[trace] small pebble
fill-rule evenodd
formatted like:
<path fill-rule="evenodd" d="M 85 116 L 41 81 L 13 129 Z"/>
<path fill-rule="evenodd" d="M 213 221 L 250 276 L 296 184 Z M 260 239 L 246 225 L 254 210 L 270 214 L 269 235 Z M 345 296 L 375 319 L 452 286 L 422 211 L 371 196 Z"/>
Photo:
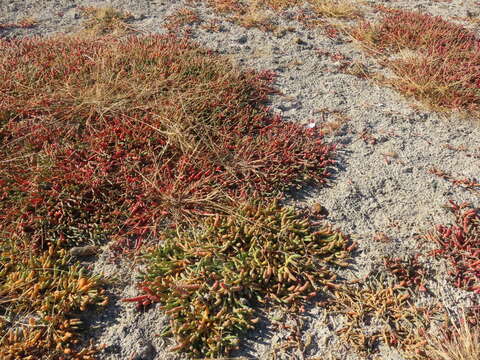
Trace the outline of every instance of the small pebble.
<path fill-rule="evenodd" d="M 315 214 L 319 215 L 323 215 L 328 216 L 328 210 L 319 203 L 316 203 L 312 205 L 312 212 Z"/>
<path fill-rule="evenodd" d="M 248 37 L 245 35 L 240 36 L 237 40 L 237 42 L 241 44 L 245 44 L 248 40 Z"/>

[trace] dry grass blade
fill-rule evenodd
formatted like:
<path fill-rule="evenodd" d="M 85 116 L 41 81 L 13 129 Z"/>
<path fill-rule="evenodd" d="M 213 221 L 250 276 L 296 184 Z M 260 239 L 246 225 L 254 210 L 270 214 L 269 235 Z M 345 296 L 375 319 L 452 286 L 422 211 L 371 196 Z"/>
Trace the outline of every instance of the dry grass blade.
<path fill-rule="evenodd" d="M 460 324 L 454 324 L 446 330 L 442 330 L 435 336 L 428 336 L 428 355 L 434 360 L 476 360 L 480 358 L 480 340 L 479 317 L 477 312 L 473 319 L 465 316 L 465 311 L 461 320 L 460 319 Z"/>

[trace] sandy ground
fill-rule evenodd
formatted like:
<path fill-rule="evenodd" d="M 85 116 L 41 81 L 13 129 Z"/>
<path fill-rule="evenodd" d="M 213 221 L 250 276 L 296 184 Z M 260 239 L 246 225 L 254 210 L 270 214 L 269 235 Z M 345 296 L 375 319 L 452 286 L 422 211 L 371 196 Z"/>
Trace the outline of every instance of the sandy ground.
<path fill-rule="evenodd" d="M 464 120 L 457 116 L 443 117 L 433 112 L 421 109 L 417 103 L 388 88 L 338 71 L 339 62 L 320 52 L 339 53 L 351 60 L 366 63 L 371 71 L 382 69 L 361 52 L 358 46 L 344 38 L 330 39 L 322 28 L 308 29 L 293 19 L 294 9 L 276 18 L 278 26 L 291 29 L 283 34 L 266 33 L 256 29 L 246 29 L 218 18 L 209 7 L 192 3 L 204 19 L 219 19 L 223 30 L 219 32 L 209 32 L 197 25 L 192 27 L 192 37 L 199 43 L 229 56 L 243 67 L 273 70 L 278 76 L 276 85 L 282 94 L 271 98 L 271 111 L 281 114 L 286 120 L 319 126 L 343 118 L 340 127 L 327 137 L 327 141 L 339 144 L 339 164 L 332 186 L 320 189 L 310 189 L 294 196 L 292 201 L 301 208 L 318 202 L 328 210 L 328 220 L 360 244 L 352 268 L 343 274 L 348 278 L 360 277 L 379 267 L 384 256 L 410 254 L 429 247 L 417 236 L 435 224 L 452 222 L 451 216 L 442 206 L 450 199 L 461 202 L 468 201 L 480 206 L 479 197 L 430 173 L 429 169 L 435 167 L 461 177 L 477 178 L 480 174 L 480 160 L 467 154 L 480 154 L 480 128 L 478 120 Z M 91 329 L 87 335 L 108 346 L 98 358 L 102 360 L 127 359 L 174 359 L 182 357 L 167 351 L 172 341 L 156 336 L 166 321 L 161 312 L 154 309 L 141 313 L 119 299 L 135 295 L 136 270 L 127 262 L 112 264 L 107 249 L 90 264 L 94 272 L 116 277 L 115 285 L 111 288 L 112 302 L 105 312 L 88 314 Z M 109 1 L 51 0 L 0 0 L 0 23 L 15 22 L 25 17 L 34 17 L 39 23 L 34 29 L 0 30 L 1 37 L 29 36 L 33 34 L 45 36 L 73 31 L 81 27 L 79 5 L 110 6 L 132 12 L 135 18 L 131 23 L 146 33 L 163 33 L 166 16 L 185 6 L 186 2 L 179 0 L 117 0 Z M 359 359 L 341 344 L 331 327 L 342 320 L 331 319 L 320 307 L 313 307 L 308 313 L 299 317 L 284 315 L 282 321 L 299 329 L 302 341 L 311 343 L 303 353 L 298 350 L 280 351 L 290 332 L 280 328 L 271 321 L 276 314 L 267 314 L 259 330 L 251 333 L 238 355 L 256 359 L 315 359 Z M 480 28 L 454 17 L 480 17 L 480 3 L 473 1 L 378 0 L 365 2 L 358 7 L 367 10 L 367 18 L 373 20 L 378 16 L 369 6 L 377 4 L 438 15 L 464 25 L 479 34 Z M 418 301 L 427 303 L 433 299 L 441 299 L 452 311 L 474 300 L 474 295 L 454 288 L 447 279 L 445 263 L 431 259 L 427 265 L 436 273 L 429 286 L 432 294 Z M 381 348 L 380 359 L 404 359 L 393 349 Z M 382 242 L 374 240 L 382 232 L 392 241 Z M 468 152 L 450 150 L 447 145 L 468 148 Z"/>

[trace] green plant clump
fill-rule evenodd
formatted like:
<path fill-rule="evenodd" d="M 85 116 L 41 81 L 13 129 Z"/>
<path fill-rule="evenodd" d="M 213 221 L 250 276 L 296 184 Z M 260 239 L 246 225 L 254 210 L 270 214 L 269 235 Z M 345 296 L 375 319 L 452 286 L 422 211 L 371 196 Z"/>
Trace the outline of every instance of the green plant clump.
<path fill-rule="evenodd" d="M 223 356 L 240 344 L 238 336 L 258 322 L 253 305 L 258 302 L 266 304 L 288 305 L 293 310 L 306 300 L 317 295 L 321 290 L 336 287 L 336 276 L 329 266 L 347 266 L 345 259 L 348 255 L 347 240 L 339 233 L 326 228 L 314 232 L 307 219 L 302 219 L 292 208 L 280 207 L 275 201 L 267 205 L 256 203 L 248 203 L 241 205 L 236 213 L 224 216 L 208 217 L 197 231 L 193 230 L 172 232 L 160 247 L 146 255 L 148 265 L 139 287 L 147 294 L 125 301 L 137 301 L 139 305 L 160 302 L 162 307 L 171 318 L 169 329 L 164 333 L 174 335 L 179 344 L 172 349 L 186 351 L 197 356 Z"/>

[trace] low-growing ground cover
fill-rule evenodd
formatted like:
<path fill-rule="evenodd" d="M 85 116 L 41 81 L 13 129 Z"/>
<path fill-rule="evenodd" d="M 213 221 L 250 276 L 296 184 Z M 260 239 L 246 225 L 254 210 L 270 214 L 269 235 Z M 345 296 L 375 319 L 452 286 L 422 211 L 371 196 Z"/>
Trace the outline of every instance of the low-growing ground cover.
<path fill-rule="evenodd" d="M 213 7 L 218 12 L 229 15 L 230 19 L 246 27 L 257 27 L 264 30 L 271 31 L 275 30 L 273 14 L 268 15 L 266 11 L 271 10 L 279 12 L 298 6 L 308 5 L 315 17 L 349 19 L 356 18 L 361 16 L 361 12 L 354 1 L 322 0 L 296 0 L 292 1 L 278 0 L 207 0 L 207 3 Z"/>
<path fill-rule="evenodd" d="M 65 250 L 74 245 L 97 244 L 114 241 L 118 249 L 126 251 L 129 243 L 155 242 L 166 226 L 178 226 L 193 222 L 201 215 L 226 212 L 237 202 L 250 196 L 274 197 L 281 191 L 308 183 L 322 183 L 329 174 L 327 168 L 334 163 L 331 154 L 335 147 L 324 144 L 319 131 L 284 121 L 267 113 L 262 103 L 272 90 L 270 73 L 241 72 L 209 51 L 200 49 L 189 41 L 171 36 L 151 36 L 120 41 L 111 38 L 85 39 L 76 38 L 34 39 L 1 43 L 2 51 L 0 66 L 2 102 L 0 106 L 1 169 L 0 180 L 2 187 L 0 228 L 2 239 L 2 292 L 10 299 L 4 303 L 2 313 L 8 314 L 4 325 L 10 335 L 20 316 L 38 316 L 45 321 L 51 306 L 64 316 L 77 309 L 84 311 L 87 305 L 106 301 L 95 288 L 97 280 L 86 277 L 65 256 Z M 35 357 L 51 348 L 51 331 L 58 333 L 55 338 L 70 339 L 58 334 L 63 325 L 52 318 L 47 332 L 37 332 L 9 337 L 6 346 L 17 347 L 32 337 L 40 341 L 38 347 L 31 344 L 16 354 Z M 19 305 L 30 292 L 32 301 L 38 296 L 41 300 L 23 308 Z M 51 271 L 61 277 L 48 279 L 45 286 L 41 281 Z M 8 347 L 1 350 L 10 356 Z"/>
<path fill-rule="evenodd" d="M 188 356 L 216 357 L 238 348 L 246 331 L 256 326 L 265 302 L 294 311 L 321 295 L 321 306 L 346 320 L 335 335 L 352 351 L 366 358 L 377 356 L 381 345 L 398 349 L 405 357 L 419 359 L 475 359 L 478 352 L 478 309 L 473 308 L 462 318 L 446 318 L 442 306 L 418 307 L 417 300 L 429 296 L 431 275 L 423 269 L 430 257 L 385 257 L 382 269 L 391 275 L 338 284 L 336 271 L 348 264 L 344 260 L 355 245 L 348 244 L 341 233 L 328 227 L 313 226 L 307 217 L 269 200 L 283 196 L 287 190 L 324 183 L 334 163 L 334 146 L 325 144 L 320 130 L 286 122 L 266 111 L 265 100 L 274 93 L 272 72 L 240 71 L 222 57 L 175 35 L 183 25 L 202 23 L 195 10 L 182 9 L 167 19 L 168 36 L 117 38 L 135 30 L 125 22 L 134 19 L 131 14 L 108 8 L 82 7 L 86 37 L 0 41 L 0 245 L 0 325 L 1 329 L 0 354 L 6 358 L 92 359 L 98 356 L 96 346 L 79 343 L 78 330 L 80 313 L 107 304 L 103 281 L 93 275 L 67 254 L 72 245 L 109 244 L 117 253 L 143 248 L 146 270 L 142 273 L 138 296 L 124 299 L 144 310 L 158 302 L 171 321 L 162 335 L 172 335 L 178 344 L 169 350 L 186 352 Z M 351 34 L 399 78 L 381 81 L 440 110 L 458 109 L 470 114 L 478 114 L 478 39 L 464 29 L 433 16 L 382 8 L 386 15 L 379 24 L 363 23 Z M 424 237 L 438 248 L 427 255 L 448 259 L 452 284 L 465 290 L 478 293 L 478 209 L 452 205 L 457 218 L 455 225 L 441 225 Z M 212 7 L 240 25 L 274 31 L 272 19 L 265 17 L 265 10 L 286 10 L 306 2 L 208 0 Z M 297 18 L 308 25 L 322 16 L 356 20 L 361 12 L 348 1 L 307 1 L 315 12 Z M 448 173 L 433 172 L 440 177 L 471 190 L 478 188 L 476 179 L 453 180 Z M 442 329 L 436 338 L 425 334 L 436 326 Z M 332 60 L 344 60 L 343 54 L 331 54 Z M 346 27 L 331 28 L 332 35 Z"/>
<path fill-rule="evenodd" d="M 392 276 L 385 272 L 376 272 L 371 274 L 365 279 L 338 289 L 328 308 L 332 311 L 343 315 L 346 319 L 343 326 L 336 332 L 344 342 L 355 349 L 356 353 L 365 358 L 371 357 L 378 353 L 380 344 L 399 349 L 409 358 L 416 359 L 428 359 L 427 352 L 427 342 L 425 335 L 429 329 L 446 321 L 442 318 L 443 310 L 437 306 L 420 307 L 415 304 L 415 292 L 408 286 L 396 282 Z"/>
<path fill-rule="evenodd" d="M 435 110 L 446 111 L 457 110 L 472 115 L 479 114 L 480 104 L 480 41 L 473 32 L 467 30 L 462 26 L 447 21 L 442 18 L 416 12 L 390 9 L 386 8 L 378 8 L 383 14 L 383 18 L 378 23 L 363 22 L 351 31 L 351 35 L 362 43 L 368 52 L 379 59 L 384 66 L 392 71 L 395 76 L 391 78 L 384 78 L 381 82 L 391 86 L 403 93 L 427 104 Z"/>
<path fill-rule="evenodd" d="M 335 147 L 323 143 L 318 131 L 282 121 L 267 114 L 260 104 L 272 90 L 270 86 L 271 74 L 240 73 L 205 50 L 198 49 L 190 43 L 170 37 L 153 36 L 145 39 L 130 38 L 126 43 L 116 40 L 32 40 L 4 45 L 2 69 L 5 100 L 2 104 L 2 135 L 4 159 L 1 178 L 5 190 L 9 195 L 2 203 L 8 220 L 13 222 L 19 214 L 13 203 L 22 205 L 26 212 L 19 226 L 39 243 L 54 233 L 95 241 L 114 231 L 141 234 L 148 230 L 154 230 L 158 221 L 173 217 L 179 221 L 192 215 L 217 210 L 231 201 L 258 192 L 271 196 L 294 185 L 323 182 L 328 175 L 327 167 L 335 163 L 330 154 Z M 37 92 L 38 87 L 49 90 Z"/>
<path fill-rule="evenodd" d="M 337 33 L 336 29 L 330 24 L 329 20 L 349 20 L 361 18 L 362 12 L 356 1 L 320 0 L 297 0 L 293 1 L 275 0 L 187 0 L 190 6 L 181 8 L 169 15 L 165 27 L 170 31 L 179 33 L 186 30 L 188 35 L 190 26 L 201 24 L 201 27 L 213 32 L 219 32 L 223 28 L 218 24 L 219 18 L 207 21 L 193 8 L 197 4 L 208 4 L 222 19 L 239 25 L 248 29 L 253 28 L 268 32 L 273 32 L 281 37 L 289 29 L 278 25 L 278 17 L 281 13 L 299 6 L 306 7 L 298 16 L 298 20 L 309 26 L 323 26 L 327 32 Z"/>
<path fill-rule="evenodd" d="M 36 22 L 33 19 L 29 18 L 25 18 L 18 22 L 14 23 L 6 23 L 0 24 L 0 29 L 4 29 L 21 28 L 30 28 L 34 26 Z"/>
<path fill-rule="evenodd" d="M 106 305 L 108 302 L 98 278 L 87 274 L 84 268 L 72 260 L 67 251 L 61 247 L 61 242 L 57 243 L 50 241 L 48 248 L 35 249 L 29 239 L 12 236 L 7 236 L 2 230 L 0 252 L 0 291 L 1 305 L 0 330 L 2 334 L 0 341 L 0 355 L 2 359 L 10 360 L 19 359 L 49 359 L 58 358 L 92 359 L 97 349 L 93 346 L 78 345 L 80 341 L 77 332 L 82 323 L 76 314 L 84 311 L 91 305 Z"/>
<path fill-rule="evenodd" d="M 454 223 L 447 225 L 438 225 L 435 230 L 428 234 L 427 238 L 433 241 L 437 244 L 438 248 L 432 251 L 432 255 L 447 259 L 451 268 L 448 272 L 455 287 L 460 288 L 480 294 L 480 261 L 479 257 L 480 253 L 480 209 L 471 207 L 471 204 L 466 203 L 458 205 L 452 201 L 449 207 L 455 217 Z"/>
<path fill-rule="evenodd" d="M 242 204 L 234 214 L 206 218 L 198 227 L 180 233 L 175 231 L 165 234 L 165 242 L 157 249 L 146 255 L 148 267 L 139 286 L 146 295 L 126 300 L 136 302 L 140 305 L 148 305 L 153 302 L 160 302 L 163 308 L 171 317 L 170 325 L 165 333 L 174 335 L 178 343 L 174 350 L 186 350 L 196 356 L 216 357 L 227 354 L 241 344 L 240 340 L 245 331 L 259 321 L 255 304 L 287 306 L 292 312 L 310 299 L 336 286 L 335 268 L 348 266 L 346 259 L 349 254 L 348 242 L 341 233 L 328 228 L 315 229 L 293 209 L 281 207 L 275 203 L 265 204 L 258 201 Z"/>

